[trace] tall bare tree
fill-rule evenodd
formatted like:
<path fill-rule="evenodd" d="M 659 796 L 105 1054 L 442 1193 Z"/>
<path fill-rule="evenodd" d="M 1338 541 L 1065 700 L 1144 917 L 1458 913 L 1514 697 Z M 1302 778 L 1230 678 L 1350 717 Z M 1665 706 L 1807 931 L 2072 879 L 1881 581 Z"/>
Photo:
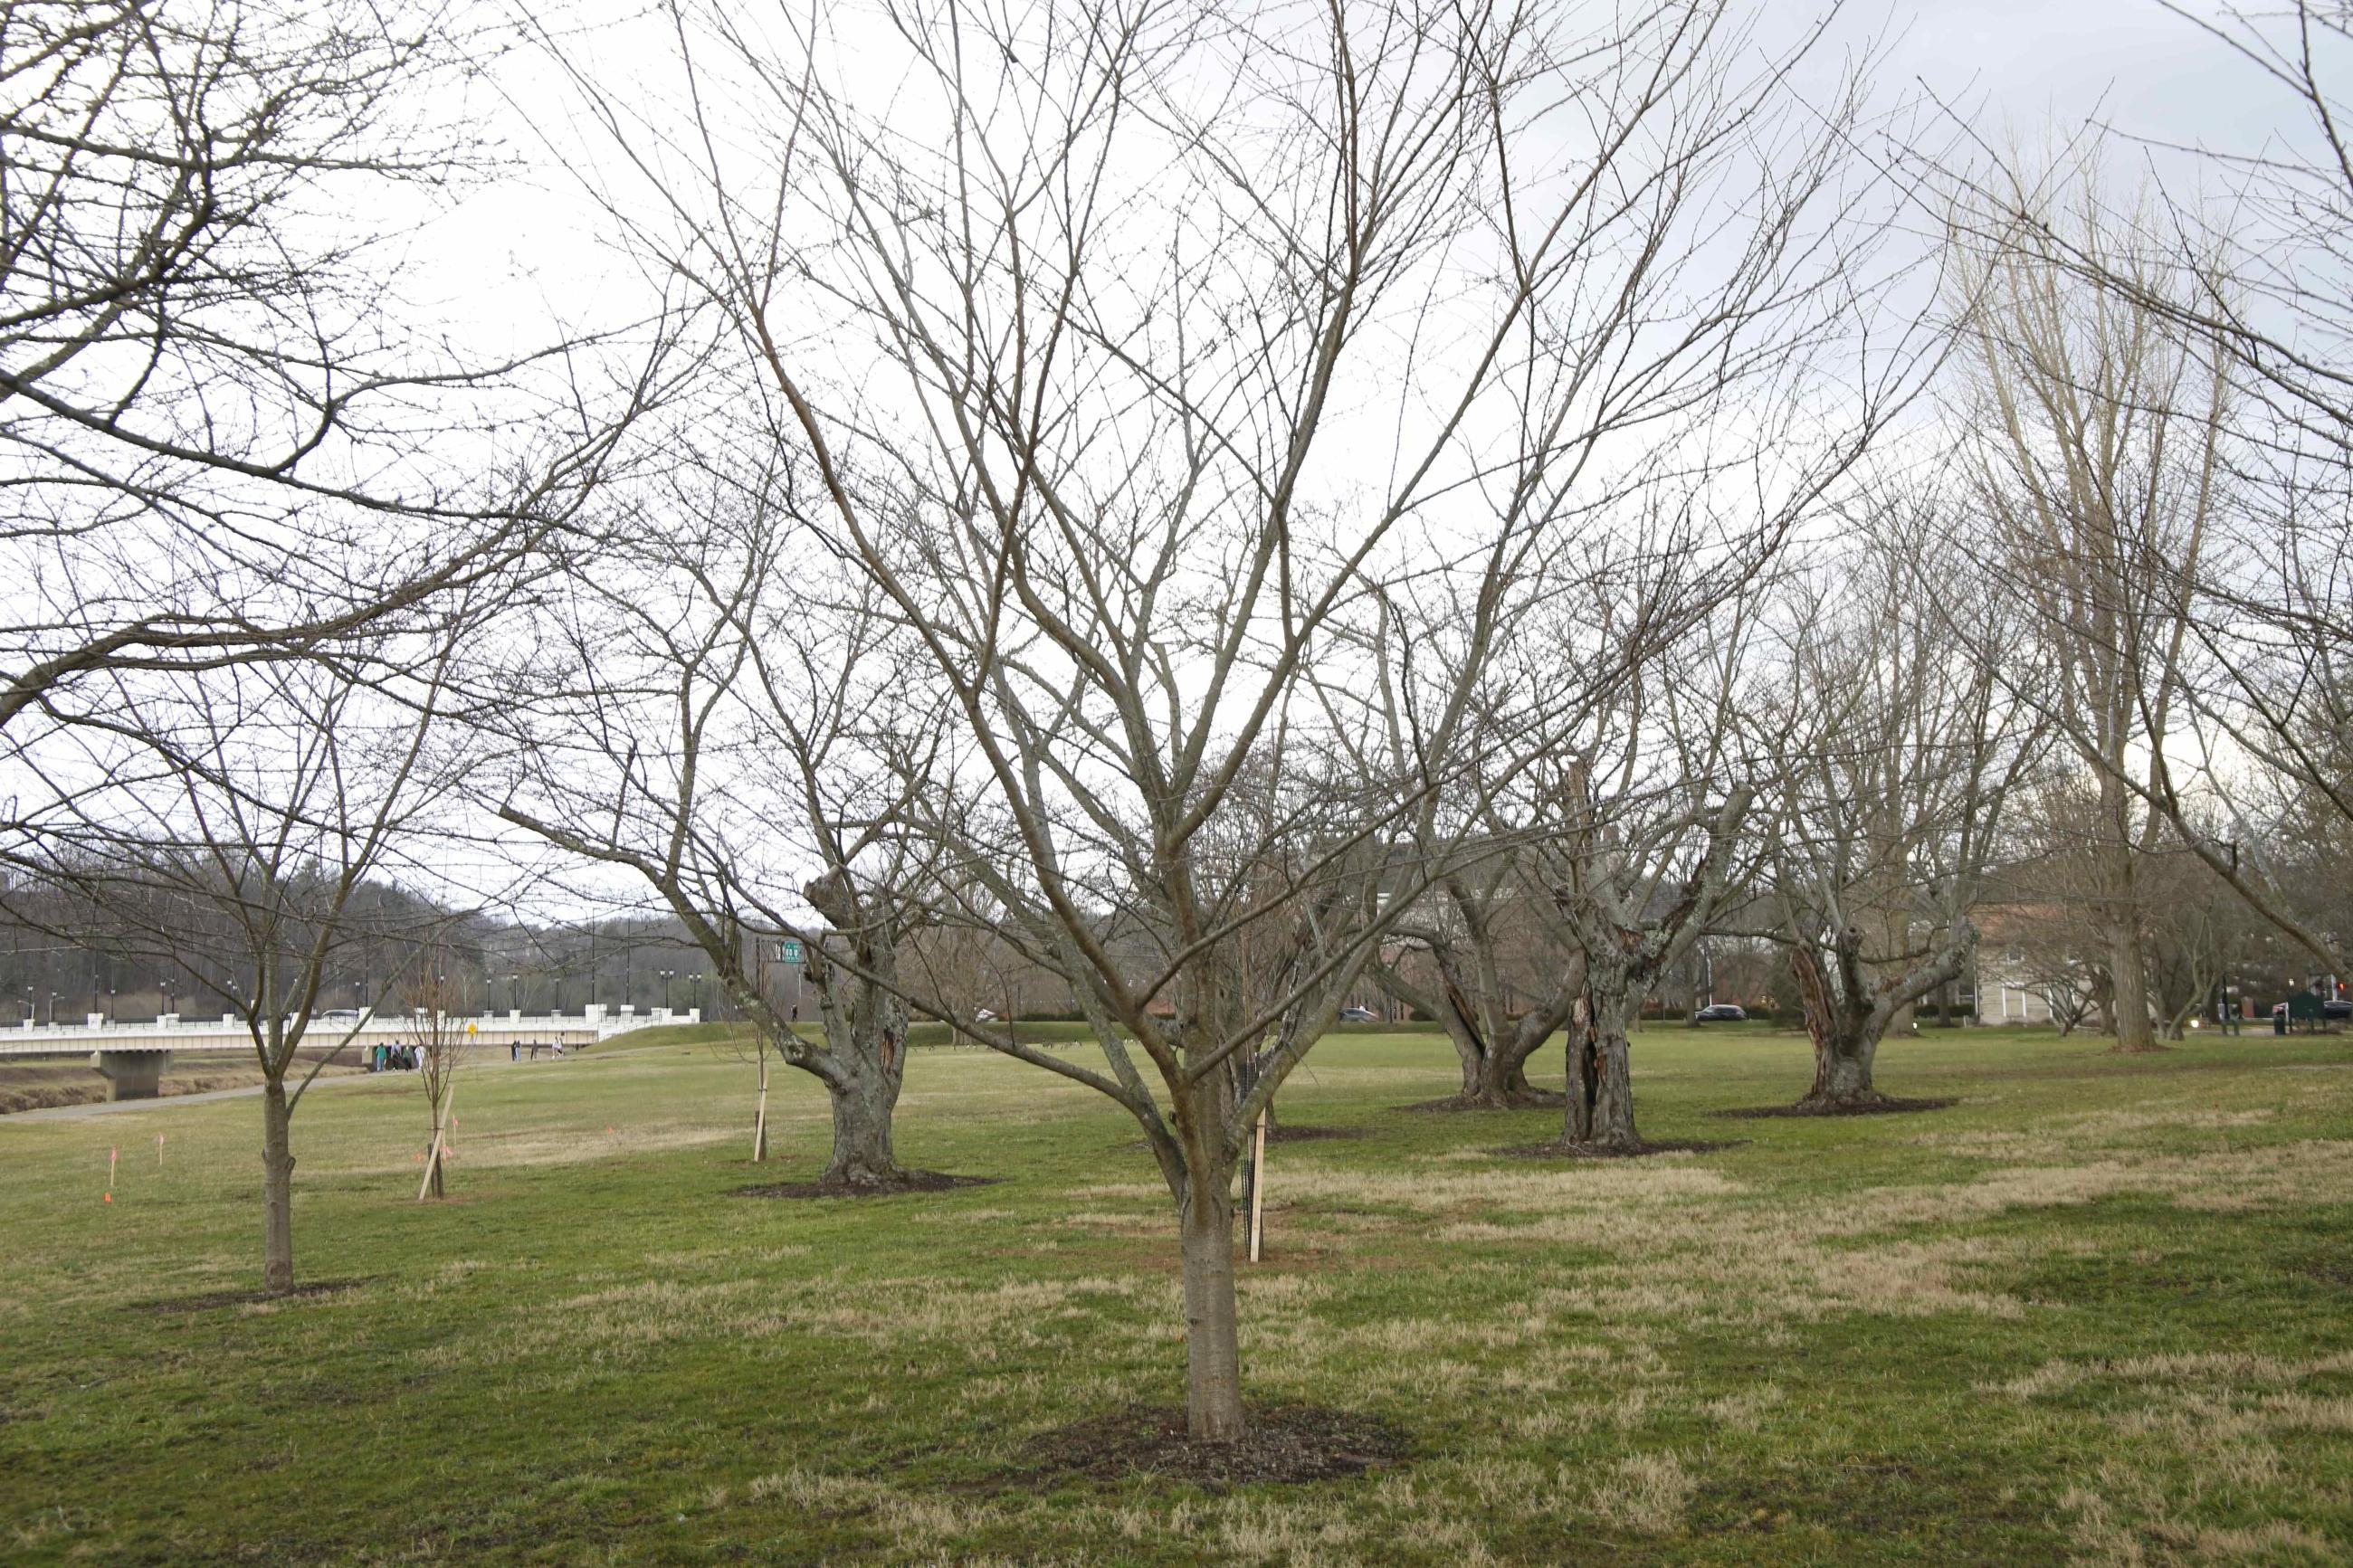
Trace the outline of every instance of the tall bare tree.
<path fill-rule="evenodd" d="M 2019 207 L 2055 206 L 2059 216 L 2015 226 L 2006 245 L 1961 244 L 1967 395 L 1952 411 L 1977 434 L 1971 451 L 1976 503 L 1988 517 L 2001 575 L 2029 611 L 2022 689 L 2035 695 L 2098 785 L 2099 916 L 2107 936 L 2118 1050 L 2155 1050 L 2137 871 L 2160 835 L 2163 815 L 2147 806 L 2168 738 L 2180 721 L 2192 580 L 2228 496 L 2230 371 L 2211 349 L 2178 337 L 2143 298 L 2180 289 L 2179 268 L 2103 214 L 2097 169 L 2066 171 L 2052 198 L 2015 181 Z M 2126 289 L 2088 279 L 2074 258 L 2090 254 L 2135 282 Z"/>
<path fill-rule="evenodd" d="M 1068 981 L 1096 1028 L 1102 1066 L 962 1024 L 988 1045 L 1101 1090 L 1137 1117 L 1172 1194 L 1185 1266 L 1189 1430 L 1221 1442 L 1244 1434 L 1231 1258 L 1231 1181 L 1247 1130 L 1314 1044 L 1424 882 L 1390 874 L 1408 811 L 1464 767 L 1485 671 L 1533 550 L 1565 530 L 1640 530 L 1645 484 L 1733 467 L 1777 499 L 1826 483 L 1911 383 L 1894 360 L 1849 354 L 1848 331 L 1873 312 L 1873 282 L 1831 231 L 1866 193 L 1841 184 L 1853 101 L 1800 110 L 1739 14 L 1720 4 L 1666 3 L 1593 21 L 1504 8 L 1387 5 L 1315 12 L 1063 0 L 986 14 L 893 3 L 874 30 L 751 23 L 684 0 L 668 8 L 680 88 L 665 103 L 600 90 L 594 64 L 566 54 L 617 157 L 644 177 L 611 210 L 665 277 L 689 278 L 718 313 L 822 499 L 830 547 L 878 587 L 951 717 L 951 785 L 910 793 L 973 920 Z M 1471 611 L 1447 679 L 1432 681 L 1398 765 L 1352 780 L 1337 767 L 1372 721 L 1325 700 L 1367 648 L 1383 595 L 1444 571 Z M 1810 395 L 1830 356 L 1856 370 L 1834 405 Z M 889 120 L 863 83 L 890 79 Z M 1263 929 L 1285 962 L 1250 956 Z"/>
<path fill-rule="evenodd" d="M 478 775 L 494 810 L 576 858 L 629 873 L 703 952 L 719 984 L 756 1029 L 763 1080 L 767 1051 L 820 1081 L 831 1106 L 834 1142 L 823 1184 L 868 1189 L 905 1183 L 892 1144 L 892 1116 L 904 1076 L 909 1011 L 899 973 L 901 946 L 926 920 L 928 850 L 911 836 L 909 798 L 925 789 L 929 720 L 909 698 L 895 618 L 871 585 L 827 566 L 821 540 L 796 524 L 791 490 L 779 472 L 688 465 L 618 520 L 605 548 L 576 562 L 566 595 L 538 610 L 533 660 L 508 673 L 498 726 L 511 742 L 505 765 Z M 798 1032 L 790 1002 L 764 984 L 759 944 L 801 940 L 807 997 L 820 1028 L 813 1039 Z"/>

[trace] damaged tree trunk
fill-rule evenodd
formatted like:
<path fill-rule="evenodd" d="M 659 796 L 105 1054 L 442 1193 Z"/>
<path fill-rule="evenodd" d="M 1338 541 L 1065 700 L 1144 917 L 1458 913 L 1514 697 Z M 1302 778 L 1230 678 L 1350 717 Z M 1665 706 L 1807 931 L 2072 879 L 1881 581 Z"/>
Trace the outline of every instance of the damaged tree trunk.
<path fill-rule="evenodd" d="M 1950 983 L 1962 970 L 1978 940 L 1974 926 L 1963 917 L 1916 966 L 1891 978 L 1882 978 L 1863 957 L 1861 932 L 1852 927 L 1810 935 L 1793 926 L 1790 963 L 1815 1054 L 1815 1079 L 1796 1109 L 1824 1111 L 1891 1105 L 1873 1081 L 1876 1052 L 1894 1017 L 1936 988 Z"/>
<path fill-rule="evenodd" d="M 1587 997 L 1578 1004 L 1578 1018 L 1571 1025 L 1567 1081 L 1568 1105 L 1564 1137 L 1568 1143 L 1614 1151 L 1639 1149 L 1641 1142 L 1635 1125 L 1628 1032 L 1631 1004 L 1622 985 L 1612 992 L 1589 984 Z"/>

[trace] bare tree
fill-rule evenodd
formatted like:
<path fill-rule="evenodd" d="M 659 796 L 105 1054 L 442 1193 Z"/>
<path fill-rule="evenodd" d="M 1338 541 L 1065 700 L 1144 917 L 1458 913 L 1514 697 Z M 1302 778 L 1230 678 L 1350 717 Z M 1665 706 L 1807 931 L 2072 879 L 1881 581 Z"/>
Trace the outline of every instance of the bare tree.
<path fill-rule="evenodd" d="M 1556 907 L 1581 952 L 1581 985 L 1568 1039 L 1567 1106 L 1562 1142 L 1571 1149 L 1622 1155 L 1645 1149 L 1635 1121 L 1629 1035 L 1645 1000 L 1737 896 L 1747 871 L 1737 860 L 1757 786 L 1731 722 L 1729 681 L 1744 658 L 1743 617 L 1735 612 L 1702 623 L 1714 648 L 1701 649 L 1694 639 L 1626 686 L 1535 771 L 1525 815 L 1543 827 L 1530 834 Z"/>
<path fill-rule="evenodd" d="M 2353 967 L 2346 922 L 2326 894 L 2275 855 L 2286 823 L 2337 837 L 2353 818 L 2344 760 L 2353 720 L 2346 671 L 2353 646 L 2353 551 L 2341 521 L 2353 484 L 2353 382 L 2346 353 L 2353 330 L 2353 177 L 2341 81 L 2353 15 L 2331 0 L 2292 0 L 2279 6 L 2202 5 L 2158 3 L 2249 66 L 2277 108 L 2258 145 L 2184 147 L 2143 139 L 2150 170 L 2173 181 L 2156 199 L 2098 211 L 2096 221 L 2056 215 L 2052 194 L 2002 176 L 1948 169 L 1958 222 L 1979 249 L 2019 254 L 2119 318 L 2137 315 L 2182 355 L 2228 381 L 2232 504 L 2213 515 L 2203 550 L 2161 554 L 2150 563 L 2179 602 L 2191 659 L 2182 671 L 2170 732 L 2147 737 L 2147 762 L 2116 775 L 2147 811 L 2165 816 L 2183 846 L 2288 937 L 2331 967 Z M 2066 195 L 2086 212 L 2099 208 L 2096 191 Z"/>
<path fill-rule="evenodd" d="M 612 408 L 588 413 L 594 366 L 574 363 L 570 379 L 458 353 L 403 300 L 398 251 L 434 189 L 467 174 L 480 143 L 448 109 L 480 43 L 439 0 L 378 5 L 367 0 L 5 0 L 0 15 L 0 475 L 9 499 L 0 555 L 0 729 L 39 709 L 54 722 L 111 700 L 111 670 L 206 671 L 237 660 L 296 658 L 370 632 L 406 637 L 465 590 L 495 579 L 545 542 L 599 481 L 616 434 L 651 384 L 624 384 Z M 574 346 L 550 344 L 550 368 Z"/>
<path fill-rule="evenodd" d="M 427 1100 L 430 1115 L 430 1134 L 425 1155 L 426 1171 L 418 1199 L 446 1197 L 446 1152 L 458 1073 L 470 1058 L 475 1041 L 473 1022 L 467 1018 L 450 967 L 451 956 L 446 940 L 438 939 L 420 950 L 399 993 L 406 1005 L 406 1025 L 414 1037 L 420 1086 Z"/>
<path fill-rule="evenodd" d="M 2005 246 L 1962 250 L 1968 398 L 1953 411 L 1978 434 L 1971 454 L 1976 500 L 1989 520 L 2002 575 L 2029 612 L 2021 690 L 2034 695 L 2096 783 L 2100 917 L 2107 934 L 2119 1051 L 2155 1050 L 2137 872 L 2160 834 L 2162 816 L 2144 805 L 2180 711 L 2191 578 L 2208 549 L 2211 521 L 2226 500 L 2231 385 L 2227 365 L 2211 352 L 2171 334 L 2162 315 L 2139 302 L 2147 295 L 2179 289 L 2178 270 L 2101 215 L 2096 168 L 2061 186 L 2062 218 L 2018 226 Z M 2136 281 L 2129 289 L 2087 281 L 2073 256 L 2093 255 Z M 2043 204 L 2019 181 L 2020 207 Z"/>
<path fill-rule="evenodd" d="M 1803 390 L 1873 307 L 1871 282 L 1816 217 L 1860 198 L 1840 184 L 1853 102 L 1801 113 L 1726 6 L 1668 3 L 1576 29 L 1538 13 L 1389 5 L 1314 13 L 1072 2 L 988 16 L 893 4 L 876 33 L 754 31 L 724 7 L 670 6 L 682 86 L 668 105 L 620 100 L 574 58 L 589 103 L 645 187 L 611 209 L 666 276 L 690 279 L 723 319 L 823 500 L 831 548 L 879 588 L 952 720 L 954 771 L 909 794 L 974 921 L 1067 981 L 1095 1026 L 1102 1067 L 958 1020 L 986 1044 L 1104 1092 L 1137 1117 L 1172 1193 L 1183 1249 L 1192 1434 L 1229 1441 L 1244 1432 L 1231 1259 L 1231 1181 L 1246 1131 L 1321 1034 L 1427 879 L 1389 875 L 1408 813 L 1464 767 L 1483 675 L 1538 543 L 1565 530 L 1641 529 L 1644 485 L 1757 458 L 1768 494 L 1801 497 L 1839 468 L 1910 383 L 1871 356 L 1831 418 Z M 1372 731 L 1360 681 L 1383 594 L 1442 571 L 1472 613 L 1402 749 L 1403 764 L 1351 779 L 1334 764 Z M 890 58 L 890 124 L 856 87 Z M 752 146 L 721 127 L 748 119 L 777 129 Z"/>
<path fill-rule="evenodd" d="M 566 596 L 542 614 L 533 663 L 509 673 L 500 727 L 512 742 L 506 766 L 480 775 L 496 811 L 572 856 L 637 877 L 705 955 L 720 985 L 754 1026 L 764 1097 L 767 1051 L 824 1084 L 833 1113 L 832 1152 L 822 1184 L 872 1189 L 906 1182 L 892 1145 L 892 1115 L 903 1079 L 909 1013 L 898 971 L 902 942 L 926 921 L 927 850 L 910 837 L 908 797 L 923 790 L 926 719 L 907 699 L 893 619 L 874 588 L 826 569 L 818 542 L 797 528 L 781 474 L 689 468 L 620 520 L 605 549 L 578 562 Z M 757 944 L 800 939 L 807 997 L 822 1027 L 815 1040 L 798 1033 L 792 1007 L 764 984 Z M 891 758 L 909 762 L 902 783 Z"/>
<path fill-rule="evenodd" d="M 112 933 L 181 976 L 188 994 L 215 996 L 248 1034 L 262 1083 L 265 1291 L 293 1289 L 291 1117 L 332 1051 L 298 1071 L 317 1016 L 332 1003 L 324 987 L 344 952 L 364 943 L 412 955 L 451 919 L 433 902 L 373 898 L 372 882 L 405 867 L 428 814 L 446 800 L 460 764 L 439 743 L 455 641 L 441 637 L 387 667 L 374 638 L 366 664 L 325 659 L 236 664 L 206 671 L 112 673 L 105 726 L 86 720 L 35 738 L 25 756 L 43 782 L 46 803 L 14 861 L 35 878 L 69 886 L 104 914 Z M 380 973 L 379 1002 L 399 978 L 396 970 Z"/>
<path fill-rule="evenodd" d="M 1767 826 L 1770 884 L 1815 1058 L 1815 1079 L 1796 1109 L 1838 1113 L 1888 1106 L 1873 1081 L 1877 1047 L 1905 1010 L 1963 973 L 1978 939 L 1970 914 L 1999 843 L 2002 812 L 2035 752 L 2031 710 L 2006 693 L 2000 670 L 1976 650 L 2001 644 L 2000 626 L 2014 619 L 2000 594 L 1985 593 L 1940 545 L 1934 498 L 1882 491 L 1866 501 L 1856 544 L 1798 584 L 1767 685 L 1741 704 L 1758 746 L 1783 758 Z M 1970 617 L 1974 636 L 1950 638 L 1944 619 Z M 1947 601 L 1942 617 L 1922 608 L 1936 595 Z"/>

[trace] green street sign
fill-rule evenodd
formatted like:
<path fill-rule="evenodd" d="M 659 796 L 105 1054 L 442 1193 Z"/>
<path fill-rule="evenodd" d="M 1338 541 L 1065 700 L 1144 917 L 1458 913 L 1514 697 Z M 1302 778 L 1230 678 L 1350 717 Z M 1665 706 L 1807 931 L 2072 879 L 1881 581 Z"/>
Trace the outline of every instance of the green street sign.
<path fill-rule="evenodd" d="M 803 947 L 799 940 L 787 939 L 780 941 L 778 950 L 778 962 L 796 965 L 803 963 Z"/>

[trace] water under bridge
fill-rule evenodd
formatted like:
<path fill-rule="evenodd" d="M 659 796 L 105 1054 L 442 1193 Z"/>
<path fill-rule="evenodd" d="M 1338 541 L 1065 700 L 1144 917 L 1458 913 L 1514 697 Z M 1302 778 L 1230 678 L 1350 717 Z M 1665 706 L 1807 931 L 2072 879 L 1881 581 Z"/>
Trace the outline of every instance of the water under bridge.
<path fill-rule="evenodd" d="M 113 1100 L 156 1098 L 163 1071 L 176 1057 L 238 1053 L 250 1059 L 256 1047 L 246 1021 L 233 1015 L 217 1019 L 196 1019 L 172 1013 L 146 1022 L 119 1022 L 93 1013 L 81 1024 L 32 1024 L 0 1030 L 0 1059 L 88 1057 L 92 1067 L 109 1080 Z M 443 1018 L 442 1028 L 462 1027 L 475 1050 L 577 1050 L 641 1027 L 701 1021 L 701 1010 L 608 1008 L 591 1005 L 582 1015 L 528 1015 L 518 1010 Z M 363 1057 L 372 1047 L 422 1045 L 433 1022 L 422 1014 L 349 1012 L 314 1016 L 304 1032 L 303 1049 L 332 1049 Z"/>

